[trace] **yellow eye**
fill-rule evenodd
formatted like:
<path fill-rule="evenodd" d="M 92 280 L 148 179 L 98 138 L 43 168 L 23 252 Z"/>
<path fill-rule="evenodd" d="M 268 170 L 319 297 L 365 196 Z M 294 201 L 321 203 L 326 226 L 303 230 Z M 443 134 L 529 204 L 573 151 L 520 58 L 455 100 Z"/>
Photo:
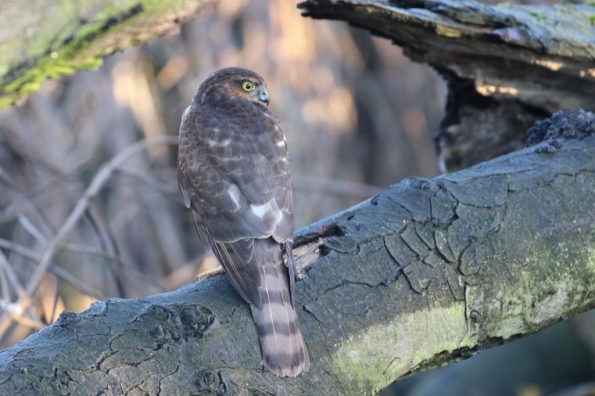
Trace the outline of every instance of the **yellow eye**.
<path fill-rule="evenodd" d="M 251 83 L 253 82 L 246 81 L 242 83 L 242 88 L 246 91 L 251 91 L 255 89 L 255 84 Z"/>

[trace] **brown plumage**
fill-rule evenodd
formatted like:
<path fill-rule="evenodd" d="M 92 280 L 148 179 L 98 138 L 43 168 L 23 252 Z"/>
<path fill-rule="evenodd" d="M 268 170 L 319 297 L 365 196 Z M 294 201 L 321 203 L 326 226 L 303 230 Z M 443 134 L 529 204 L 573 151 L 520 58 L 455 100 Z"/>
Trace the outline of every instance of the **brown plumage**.
<path fill-rule="evenodd" d="M 178 161 L 178 177 L 180 192 L 185 205 L 192 210 L 197 231 L 202 242 L 213 251 L 241 297 L 250 304 L 260 341 L 264 364 L 274 373 L 281 376 L 295 376 L 309 368 L 309 356 L 300 328 L 294 305 L 295 262 L 291 253 L 293 238 L 293 206 L 290 179 L 290 164 L 284 136 L 278 121 L 267 106 L 269 101 L 266 84 L 260 76 L 249 70 L 241 68 L 226 68 L 213 73 L 202 83 L 181 121 Z"/>

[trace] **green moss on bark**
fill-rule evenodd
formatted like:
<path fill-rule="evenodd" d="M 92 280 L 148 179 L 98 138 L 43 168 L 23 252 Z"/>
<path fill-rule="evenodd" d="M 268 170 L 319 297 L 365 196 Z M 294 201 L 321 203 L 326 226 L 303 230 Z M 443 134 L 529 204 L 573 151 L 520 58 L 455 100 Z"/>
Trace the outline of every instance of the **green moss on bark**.
<path fill-rule="evenodd" d="M 13 104 L 30 93 L 39 89 L 44 80 L 74 73 L 78 70 L 94 70 L 102 64 L 102 57 L 119 50 L 148 42 L 177 28 L 181 23 L 194 17 L 207 0 L 181 0 L 164 2 L 153 0 L 115 2 L 107 1 L 99 5 L 94 2 L 46 2 L 40 1 L 33 5 L 26 3 L 16 5 L 0 18 L 0 22 L 4 27 L 0 29 L 0 51 L 3 55 L 0 61 L 0 108 Z M 27 14 L 27 19 L 21 16 Z"/>

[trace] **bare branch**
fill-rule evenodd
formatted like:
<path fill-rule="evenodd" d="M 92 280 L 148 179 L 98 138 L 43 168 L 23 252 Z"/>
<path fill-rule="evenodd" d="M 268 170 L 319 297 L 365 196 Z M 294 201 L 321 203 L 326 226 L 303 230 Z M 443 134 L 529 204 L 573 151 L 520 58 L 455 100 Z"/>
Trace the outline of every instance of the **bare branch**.
<path fill-rule="evenodd" d="M 105 296 L 89 287 L 71 274 L 60 267 L 56 266 L 49 268 L 54 274 L 70 284 L 81 292 L 99 300 Z M 30 260 L 38 265 L 41 259 L 41 256 L 31 250 L 13 242 L 2 239 L 0 239 L 0 247 L 10 250 Z M 61 249 L 80 251 L 86 253 L 101 255 L 105 253 L 95 250 L 89 249 L 89 251 L 85 251 L 86 246 L 83 248 L 79 245 L 66 244 L 58 246 Z M 109 259 L 114 259 L 111 257 L 105 257 Z"/>
<path fill-rule="evenodd" d="M 102 166 L 100 170 L 82 196 L 62 226 L 49 243 L 40 260 L 39 265 L 31 277 L 26 287 L 24 295 L 19 297 L 15 304 L 21 305 L 21 309 L 25 309 L 28 305 L 30 301 L 30 297 L 35 293 L 44 275 L 47 271 L 51 264 L 53 256 L 58 249 L 60 244 L 65 238 L 84 214 L 89 204 L 95 197 L 117 168 L 130 157 L 147 148 L 155 145 L 168 144 L 177 144 L 178 140 L 176 137 L 168 136 L 161 136 L 142 141 L 130 146 L 118 154 L 111 160 Z M 9 324 L 10 316 L 5 313 L 0 318 L 0 335 L 5 332 Z"/>

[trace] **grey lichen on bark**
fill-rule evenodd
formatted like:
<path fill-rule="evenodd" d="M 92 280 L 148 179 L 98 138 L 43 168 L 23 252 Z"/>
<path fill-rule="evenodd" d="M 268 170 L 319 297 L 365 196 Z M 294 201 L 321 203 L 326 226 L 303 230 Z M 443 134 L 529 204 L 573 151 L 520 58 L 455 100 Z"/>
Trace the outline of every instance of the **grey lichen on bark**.
<path fill-rule="evenodd" d="M 482 349 L 536 332 L 562 319 L 595 306 L 595 115 L 581 111 L 559 114 L 534 128 L 532 141 L 538 144 L 453 174 L 431 179 L 409 178 L 357 206 L 297 232 L 295 252 L 301 267 L 295 302 L 312 358 L 311 369 L 293 380 L 276 377 L 261 366 L 259 345 L 248 306 L 240 299 L 223 274 L 170 293 L 131 300 L 110 299 L 99 302 L 81 314 L 65 313 L 55 324 L 0 353 L 0 394 L 255 394 L 302 395 L 375 394 L 395 380 L 415 372 L 472 355 Z"/>
<path fill-rule="evenodd" d="M 98 1 L 91 2 L 40 0 L 35 2 L 0 0 L 0 108 L 11 105 L 37 90 L 44 80 L 74 73 L 78 70 L 94 70 L 102 64 L 102 57 L 128 47 L 147 43 L 161 36 L 178 32 L 183 23 L 197 16 L 213 0 L 178 0 L 165 2 L 152 0 Z"/>
<path fill-rule="evenodd" d="M 595 4 L 570 4 L 547 6 L 508 5 L 490 6 L 471 1 L 445 0 L 309 0 L 300 4 L 306 17 L 341 20 L 391 40 L 404 49 L 404 53 L 413 60 L 430 65 L 444 77 L 448 85 L 447 111 L 435 136 L 444 168 L 451 172 L 524 147 L 524 132 L 536 121 L 546 117 L 556 110 L 580 108 L 591 111 L 595 110 L 593 95 L 595 91 L 595 37 L 594 33 Z"/>

